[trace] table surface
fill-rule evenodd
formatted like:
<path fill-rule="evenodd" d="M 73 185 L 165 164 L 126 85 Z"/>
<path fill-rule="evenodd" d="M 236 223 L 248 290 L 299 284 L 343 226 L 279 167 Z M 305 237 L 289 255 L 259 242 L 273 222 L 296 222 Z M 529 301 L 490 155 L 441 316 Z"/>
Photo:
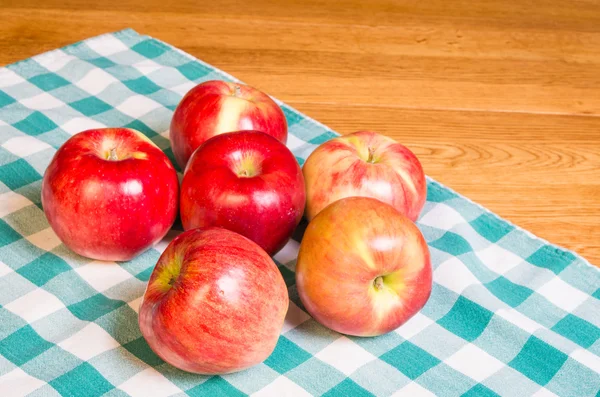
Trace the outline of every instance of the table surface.
<path fill-rule="evenodd" d="M 0 7 L 0 65 L 4 65 L 96 35 L 129 27 L 178 47 L 199 58 L 284 101 L 343 134 L 362 129 L 371 129 L 392 137 L 411 148 L 420 158 L 427 174 L 538 236 L 582 254 L 595 265 L 600 265 L 600 17 L 600 3 L 594 0 L 537 0 L 534 5 L 520 0 L 432 0 L 427 2 L 380 0 L 323 1 L 319 0 L 185 1 L 176 2 L 115 0 L 96 2 L 71 0 L 13 0 L 2 0 Z"/>

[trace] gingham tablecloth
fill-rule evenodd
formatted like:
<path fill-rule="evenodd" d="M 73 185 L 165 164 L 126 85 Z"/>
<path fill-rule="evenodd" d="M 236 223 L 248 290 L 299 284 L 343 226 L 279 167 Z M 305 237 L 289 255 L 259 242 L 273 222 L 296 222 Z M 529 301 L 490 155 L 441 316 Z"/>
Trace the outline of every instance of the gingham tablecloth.
<path fill-rule="evenodd" d="M 262 364 L 241 373 L 211 377 L 185 373 L 166 364 L 149 349 L 137 326 L 137 311 L 145 285 L 166 241 L 129 262 L 120 264 L 99 263 L 73 254 L 58 240 L 45 219 L 40 202 L 41 176 L 57 148 L 74 133 L 94 127 L 125 126 L 141 130 L 173 159 L 167 134 L 171 116 L 182 95 L 201 80 L 234 78 L 162 42 L 127 30 L 91 39 L 2 68 L 0 78 L 0 395 L 136 396 L 203 395 L 305 396 L 310 395 L 347 396 L 378 395 L 437 396 L 595 396 L 600 388 L 600 272 L 576 254 L 550 244 L 511 224 L 433 180 L 428 181 L 428 199 L 418 224 L 429 244 L 435 271 L 432 296 L 422 311 L 395 332 L 375 338 L 346 337 L 324 328 L 303 311 L 294 284 L 294 268 L 298 242 L 292 240 L 275 258 L 289 288 L 291 304 L 278 345 L 272 355 Z M 282 105 L 289 122 L 289 144 L 300 164 L 316 146 L 337 134 L 286 105 Z"/>

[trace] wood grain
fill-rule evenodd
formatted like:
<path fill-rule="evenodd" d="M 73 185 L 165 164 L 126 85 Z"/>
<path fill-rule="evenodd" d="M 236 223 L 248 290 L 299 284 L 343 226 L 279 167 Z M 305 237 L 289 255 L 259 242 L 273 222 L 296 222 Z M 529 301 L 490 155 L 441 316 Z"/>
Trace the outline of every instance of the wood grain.
<path fill-rule="evenodd" d="M 0 4 L 0 64 L 6 64 L 92 36 L 129 27 L 170 43 L 279 98 L 343 134 L 364 128 L 379 131 L 408 145 L 421 158 L 427 173 L 450 187 L 547 240 L 576 251 L 600 266 L 600 50 L 600 3 L 594 0 L 524 2 L 519 0 L 444 1 L 438 0 L 423 2 L 385 0 L 363 1 L 273 0 L 200 2 L 185 0 L 173 5 L 159 0 L 86 2 L 75 0 L 2 0 Z"/>

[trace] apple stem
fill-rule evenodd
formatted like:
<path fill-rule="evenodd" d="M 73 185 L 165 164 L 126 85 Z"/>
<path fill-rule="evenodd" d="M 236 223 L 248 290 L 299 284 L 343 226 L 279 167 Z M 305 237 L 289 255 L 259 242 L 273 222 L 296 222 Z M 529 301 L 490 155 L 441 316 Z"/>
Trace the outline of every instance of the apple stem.
<path fill-rule="evenodd" d="M 373 147 L 369 147 L 368 150 L 369 155 L 368 156 L 367 162 L 372 163 L 374 163 L 374 153 L 375 149 Z"/>
<path fill-rule="evenodd" d="M 116 151 L 116 148 L 111 148 L 109 154 L 108 159 L 112 161 L 117 161 L 118 159 Z"/>
<path fill-rule="evenodd" d="M 374 281 L 374 287 L 377 289 L 375 290 L 380 290 L 384 288 L 384 283 L 383 276 L 378 276 Z"/>
<path fill-rule="evenodd" d="M 236 85 L 234 87 L 234 96 L 236 97 L 240 97 L 240 89 L 241 91 L 240 86 Z"/>

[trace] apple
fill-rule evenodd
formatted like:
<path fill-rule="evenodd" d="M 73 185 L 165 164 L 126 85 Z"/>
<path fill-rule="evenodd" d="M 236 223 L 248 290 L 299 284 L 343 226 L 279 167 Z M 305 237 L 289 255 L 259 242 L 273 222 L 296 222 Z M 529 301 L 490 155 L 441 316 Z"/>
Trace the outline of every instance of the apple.
<path fill-rule="evenodd" d="M 195 151 L 186 168 L 181 186 L 180 213 L 184 230 L 201 227 L 218 226 L 234 231 L 254 241 L 268 253 L 272 255 L 284 246 L 301 220 L 305 204 L 305 187 L 301 169 L 295 157 L 285 145 L 273 137 L 258 131 L 240 131 L 218 135 L 208 140 Z"/>
<path fill-rule="evenodd" d="M 289 302 L 286 285 L 280 272 L 274 262 L 257 244 L 234 232 L 220 228 L 191 229 L 179 235 L 167 246 L 152 273 L 139 310 L 139 325 L 142 333 L 152 350 L 168 363 L 185 371 L 209 375 L 230 373 L 243 370 L 264 361 L 274 349 L 283 325 Z"/>
<path fill-rule="evenodd" d="M 320 323 L 340 333 L 357 336 L 375 336 L 387 333 L 399 327 L 422 308 L 430 296 L 432 285 L 432 271 L 428 247 L 421 233 L 415 224 L 391 206 L 376 199 L 364 197 L 351 197 L 336 201 L 319 213 L 308 225 L 300 245 L 296 268 L 296 283 L 300 298 L 307 311 Z"/>
<path fill-rule="evenodd" d="M 269 96 L 255 88 L 246 85 L 216 80 L 200 83 L 187 93 L 176 108 L 170 126 L 170 138 L 173 152 L 177 162 L 183 169 L 194 151 L 198 147 L 205 141 L 214 136 L 223 133 L 241 130 L 259 130 L 273 136 L 285 144 L 287 140 L 287 122 L 283 111 Z"/>
<path fill-rule="evenodd" d="M 426 201 L 426 181 L 422 166 L 416 156 L 406 147 L 389 138 L 371 131 L 359 131 L 354 133 L 327 141 L 313 151 L 304 164 L 303 171 L 306 183 L 307 198 L 306 216 L 309 221 L 317 215 L 321 210 L 334 201 L 347 197 L 360 196 L 376 198 L 391 205 L 411 220 L 416 221 Z"/>
<path fill-rule="evenodd" d="M 110 261 L 128 261 L 162 239 L 171 227 L 177 215 L 178 197 L 178 179 L 175 169 L 167 157 L 156 145 L 139 131 L 123 128 L 105 128 L 83 131 L 69 138 L 55 154 L 44 174 L 41 192 L 42 205 L 49 224 L 63 243 L 77 254 L 94 259 Z"/>

